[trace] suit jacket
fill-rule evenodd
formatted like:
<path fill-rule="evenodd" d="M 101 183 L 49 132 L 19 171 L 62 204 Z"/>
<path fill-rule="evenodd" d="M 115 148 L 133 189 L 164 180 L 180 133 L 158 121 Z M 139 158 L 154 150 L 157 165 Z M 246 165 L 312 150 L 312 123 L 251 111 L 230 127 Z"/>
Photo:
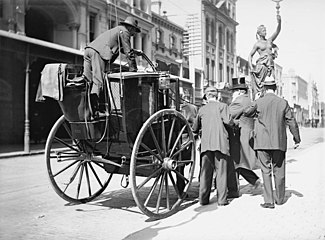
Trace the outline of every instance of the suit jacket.
<path fill-rule="evenodd" d="M 211 101 L 207 103 L 207 104 L 200 108 L 197 116 L 194 122 L 193 131 L 197 134 L 202 127 L 201 146 L 201 153 L 208 151 L 219 151 L 224 154 L 229 156 L 229 142 L 228 133 L 224 125 L 225 124 L 232 125 L 232 120 L 229 111 L 228 105 L 224 103 L 215 101 Z"/>
<path fill-rule="evenodd" d="M 257 116 L 255 123 L 254 150 L 276 150 L 287 151 L 287 142 L 286 125 L 288 125 L 291 133 L 293 137 L 295 143 L 300 143 L 300 138 L 299 129 L 295 119 L 289 106 L 286 100 L 277 96 L 273 93 L 267 93 L 261 98 L 257 99 L 255 103 L 245 111 L 245 116 Z"/>
<path fill-rule="evenodd" d="M 259 168 L 259 165 L 251 142 L 251 138 L 254 128 L 254 119 L 243 115 L 243 111 L 248 107 L 252 106 L 252 102 L 248 94 L 244 94 L 237 97 L 229 106 L 229 110 L 231 115 L 234 119 L 236 123 L 238 123 L 236 127 L 232 129 L 232 134 L 230 137 L 230 144 L 231 156 L 235 163 L 235 168 L 245 168 L 251 170 Z"/>
<path fill-rule="evenodd" d="M 98 52 L 103 59 L 108 61 L 112 64 L 118 56 L 120 51 L 125 54 L 128 62 L 130 71 L 136 71 L 137 67 L 135 59 L 135 55 L 133 49 L 131 48 L 130 37 L 131 39 L 130 33 L 125 27 L 121 25 L 106 31 L 101 34 L 86 47 L 88 47 L 93 49 Z"/>

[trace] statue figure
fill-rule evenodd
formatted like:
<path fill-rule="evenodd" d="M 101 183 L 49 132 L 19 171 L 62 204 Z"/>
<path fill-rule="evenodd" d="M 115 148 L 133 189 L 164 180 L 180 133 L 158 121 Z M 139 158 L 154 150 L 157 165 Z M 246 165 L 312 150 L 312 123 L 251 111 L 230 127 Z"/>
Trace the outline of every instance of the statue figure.
<path fill-rule="evenodd" d="M 264 25 L 260 25 L 257 29 L 257 33 L 256 35 L 257 41 L 253 47 L 248 58 L 248 62 L 251 73 L 251 78 L 253 94 L 254 99 L 256 93 L 261 93 L 263 85 L 264 79 L 265 81 L 266 76 L 270 76 L 272 75 L 275 80 L 274 71 L 274 60 L 277 56 L 278 47 L 273 43 L 279 34 L 281 29 L 281 19 L 280 15 L 277 15 L 277 20 L 278 24 L 275 33 L 274 32 L 270 38 L 266 38 L 266 29 Z M 252 59 L 257 51 L 260 55 L 256 62 L 255 68 L 253 68 Z"/>

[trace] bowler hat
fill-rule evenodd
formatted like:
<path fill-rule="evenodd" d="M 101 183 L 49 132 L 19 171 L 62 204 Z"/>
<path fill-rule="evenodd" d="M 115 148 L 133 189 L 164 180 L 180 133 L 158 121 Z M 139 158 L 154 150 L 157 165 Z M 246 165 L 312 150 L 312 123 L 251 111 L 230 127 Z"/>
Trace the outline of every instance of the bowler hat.
<path fill-rule="evenodd" d="M 269 86 L 276 85 L 275 79 L 273 77 L 267 76 L 264 81 L 263 84 L 265 86 Z"/>
<path fill-rule="evenodd" d="M 138 26 L 138 21 L 131 16 L 129 16 L 122 22 L 120 22 L 121 25 L 125 25 L 134 27 L 136 30 L 136 32 L 141 32 L 140 28 Z"/>
<path fill-rule="evenodd" d="M 248 87 L 245 80 L 245 77 L 238 77 L 236 78 L 232 78 L 232 88 L 233 90 L 238 89 L 248 89 Z"/>

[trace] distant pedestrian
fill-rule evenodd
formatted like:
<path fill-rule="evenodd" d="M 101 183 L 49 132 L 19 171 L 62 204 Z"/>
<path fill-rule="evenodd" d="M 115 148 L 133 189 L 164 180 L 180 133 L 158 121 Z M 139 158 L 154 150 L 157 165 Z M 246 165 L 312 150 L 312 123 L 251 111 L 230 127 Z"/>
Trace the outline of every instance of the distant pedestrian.
<path fill-rule="evenodd" d="M 231 150 L 231 158 L 234 162 L 229 165 L 228 169 L 231 169 L 231 164 L 234 164 L 234 167 L 237 174 L 231 174 L 235 171 L 228 171 L 228 198 L 235 198 L 239 196 L 237 184 L 238 182 L 238 176 L 240 175 L 250 184 L 255 188 L 261 185 L 261 181 L 253 170 L 260 168 L 256 154 L 250 141 L 251 135 L 254 129 L 254 119 L 244 116 L 243 112 L 247 107 L 251 106 L 252 102 L 248 93 L 248 87 L 245 81 L 245 77 L 240 77 L 238 78 L 233 78 L 233 84 L 232 88 L 233 92 L 233 96 L 232 101 L 229 106 L 229 110 L 235 124 L 231 130 L 232 134 L 230 138 Z"/>
<path fill-rule="evenodd" d="M 230 155 L 229 150 L 228 132 L 226 130 L 224 124 L 232 124 L 232 121 L 227 104 L 219 102 L 217 100 L 218 93 L 216 87 L 208 87 L 205 92 L 207 99 L 207 104 L 200 108 L 194 123 L 193 128 L 194 133 L 199 133 L 200 129 L 202 129 L 201 142 L 201 159 L 202 163 L 200 174 L 199 201 L 201 205 L 209 204 L 210 195 L 214 170 L 217 172 L 217 201 L 220 206 L 228 205 L 227 196 L 227 159 Z"/>
<path fill-rule="evenodd" d="M 252 117 L 256 116 L 254 140 L 254 148 L 257 152 L 258 159 L 260 161 L 264 185 L 264 202 L 260 207 L 267 208 L 274 208 L 274 203 L 280 205 L 284 203 L 285 199 L 285 157 L 287 149 L 287 142 L 286 125 L 288 125 L 295 144 L 294 148 L 298 147 L 301 140 L 300 139 L 299 128 L 287 101 L 284 99 L 279 97 L 275 94 L 276 88 L 276 84 L 274 79 L 270 77 L 267 77 L 264 82 L 265 95 L 262 97 L 257 99 L 252 106 L 245 110 L 245 115 Z M 272 170 L 273 172 L 275 187 L 275 199 L 273 195 L 272 174 Z"/>

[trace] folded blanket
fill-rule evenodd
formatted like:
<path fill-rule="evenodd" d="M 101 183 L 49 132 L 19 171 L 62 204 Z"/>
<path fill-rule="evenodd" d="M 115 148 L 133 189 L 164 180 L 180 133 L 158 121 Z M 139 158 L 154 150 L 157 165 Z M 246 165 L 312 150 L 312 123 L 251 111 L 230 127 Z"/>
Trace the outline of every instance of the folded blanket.
<path fill-rule="evenodd" d="M 65 76 L 65 69 L 67 64 L 63 63 L 54 63 L 52 64 L 46 64 L 41 73 L 41 77 L 36 96 L 36 100 L 37 102 L 44 101 L 45 97 L 49 97 L 59 101 L 63 101 L 63 90 L 65 82 L 64 80 Z"/>

